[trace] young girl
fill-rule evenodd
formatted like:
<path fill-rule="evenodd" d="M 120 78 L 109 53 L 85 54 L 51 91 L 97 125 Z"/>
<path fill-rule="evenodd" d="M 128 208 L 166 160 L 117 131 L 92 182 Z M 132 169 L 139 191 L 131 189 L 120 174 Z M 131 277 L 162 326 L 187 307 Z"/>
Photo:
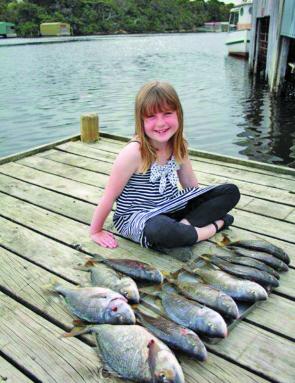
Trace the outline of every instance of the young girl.
<path fill-rule="evenodd" d="M 146 84 L 141 88 L 136 98 L 135 109 L 136 129 L 135 136 L 123 149 L 119 154 L 114 164 L 103 196 L 95 210 L 90 229 L 91 237 L 94 241 L 102 246 L 112 248 L 118 247 L 117 241 L 113 234 L 103 229 L 104 223 L 116 200 L 116 209 L 113 220 L 117 231 L 123 236 L 139 243 L 143 246 L 158 249 L 190 246 L 200 241 L 208 239 L 218 231 L 228 227 L 233 221 L 233 217 L 227 213 L 236 205 L 240 197 L 239 189 L 234 184 L 213 185 L 201 188 L 193 171 L 191 162 L 188 156 L 187 144 L 183 136 L 183 111 L 177 94 L 172 86 L 164 82 L 153 81 Z M 179 181 L 183 189 L 179 190 L 177 186 Z"/>

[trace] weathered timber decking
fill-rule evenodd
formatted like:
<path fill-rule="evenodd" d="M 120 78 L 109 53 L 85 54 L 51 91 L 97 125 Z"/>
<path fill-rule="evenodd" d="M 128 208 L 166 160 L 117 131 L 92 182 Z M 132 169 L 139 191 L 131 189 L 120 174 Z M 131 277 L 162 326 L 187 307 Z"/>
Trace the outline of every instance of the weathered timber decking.
<path fill-rule="evenodd" d="M 117 378 L 104 377 L 100 372 L 101 363 L 95 352 L 93 338 L 88 337 L 61 339 L 60 335 L 71 328 L 73 319 L 57 297 L 47 294 L 44 288 L 54 278 L 66 285 L 88 284 L 88 274 L 74 267 L 84 262 L 94 251 L 106 257 L 128 257 L 152 263 L 164 271 L 177 271 L 182 263 L 170 257 L 145 249 L 123 238 L 119 238 L 119 248 L 113 250 L 101 248 L 90 241 L 88 234 L 88 228 L 94 208 L 101 195 L 114 159 L 124 143 L 122 139 L 104 135 L 96 144 L 82 144 L 77 137 L 4 159 L 0 160 L 0 329 L 0 382 L 20 383 L 25 382 L 122 382 Z M 235 182 L 242 192 L 241 200 L 234 212 L 235 223 L 229 234 L 236 238 L 251 238 L 258 235 L 284 248 L 292 259 L 289 272 L 281 275 L 281 286 L 271 293 L 268 300 L 260 304 L 230 332 L 228 338 L 216 344 L 208 344 L 209 357 L 207 362 L 201 363 L 180 355 L 186 382 L 216 383 L 223 382 L 271 382 L 290 383 L 295 381 L 295 364 L 294 330 L 295 314 L 294 304 L 295 228 L 295 171 L 274 166 L 191 151 L 193 165 L 201 185 L 226 182 Z M 194 251 L 196 255 L 206 251 L 210 241 L 196 245 Z M 112 221 L 110 216 L 106 225 L 112 231 Z M 219 240 L 217 235 L 211 240 Z"/>

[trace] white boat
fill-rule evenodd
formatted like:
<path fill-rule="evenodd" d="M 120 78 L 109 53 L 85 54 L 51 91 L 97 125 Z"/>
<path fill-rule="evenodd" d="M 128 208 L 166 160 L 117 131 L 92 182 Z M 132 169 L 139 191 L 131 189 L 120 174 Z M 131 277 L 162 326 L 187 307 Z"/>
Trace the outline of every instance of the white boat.
<path fill-rule="evenodd" d="M 228 54 L 237 56 L 248 57 L 250 40 L 251 21 L 252 15 L 252 1 L 245 0 L 241 3 L 230 10 L 229 27 L 228 34 L 226 42 L 228 49 Z"/>

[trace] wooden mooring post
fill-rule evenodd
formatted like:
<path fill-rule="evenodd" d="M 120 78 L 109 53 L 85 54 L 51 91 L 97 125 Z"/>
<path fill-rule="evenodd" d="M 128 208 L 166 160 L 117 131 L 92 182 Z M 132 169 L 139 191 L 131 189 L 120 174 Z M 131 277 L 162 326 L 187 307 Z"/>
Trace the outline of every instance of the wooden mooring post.
<path fill-rule="evenodd" d="M 85 143 L 96 142 L 99 138 L 99 122 L 98 115 L 95 113 L 87 113 L 89 114 L 85 114 L 81 115 L 80 122 L 81 141 Z"/>

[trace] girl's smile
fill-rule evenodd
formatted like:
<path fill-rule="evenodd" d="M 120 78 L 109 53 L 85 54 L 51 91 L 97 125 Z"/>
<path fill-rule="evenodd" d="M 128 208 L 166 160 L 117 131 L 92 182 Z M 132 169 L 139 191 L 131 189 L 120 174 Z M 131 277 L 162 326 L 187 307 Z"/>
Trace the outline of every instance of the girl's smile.
<path fill-rule="evenodd" d="M 172 136 L 176 133 L 179 127 L 178 117 L 176 111 L 166 111 L 164 112 L 158 112 L 148 116 L 144 117 L 144 128 L 145 134 L 149 137 L 152 142 L 157 143 L 157 142 L 162 143 L 168 142 Z"/>

